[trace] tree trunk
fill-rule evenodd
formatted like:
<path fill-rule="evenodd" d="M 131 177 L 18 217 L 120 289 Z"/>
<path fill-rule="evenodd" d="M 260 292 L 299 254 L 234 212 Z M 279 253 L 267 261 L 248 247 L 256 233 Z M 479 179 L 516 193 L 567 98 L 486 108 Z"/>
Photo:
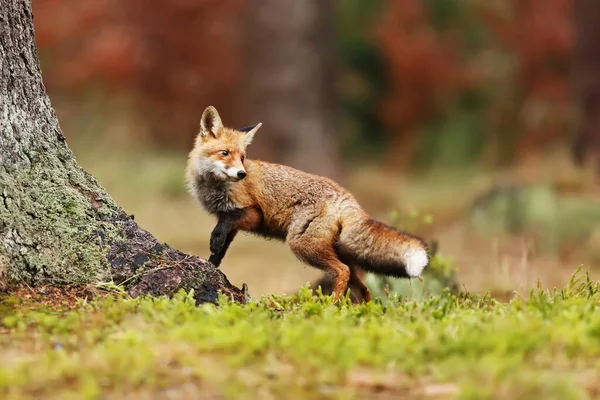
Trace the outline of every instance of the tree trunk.
<path fill-rule="evenodd" d="M 244 292 L 230 284 L 225 276 L 205 260 L 182 253 L 158 242 L 151 234 L 143 230 L 118 206 L 93 177 L 79 166 L 67 145 L 43 85 L 36 47 L 30 0 L 1 0 L 0 5 L 0 283 L 4 286 L 111 282 L 124 285 L 131 295 L 172 295 L 180 289 L 194 289 L 197 302 L 215 302 L 219 291 L 238 301 L 245 301 Z"/>
<path fill-rule="evenodd" d="M 337 113 L 336 77 L 335 68 L 336 62 L 334 40 L 332 2 L 327 0 L 252 0 L 247 3 L 246 55 L 244 68 L 246 84 L 244 95 L 246 102 L 245 113 L 249 123 L 262 122 L 264 125 L 252 146 L 251 157 L 286 164 L 309 172 L 321 174 L 339 180 L 342 176 L 340 165 Z"/>
<path fill-rule="evenodd" d="M 600 23 L 600 3 L 596 0 L 576 0 L 575 5 L 575 73 L 574 77 L 575 83 L 578 114 L 578 126 L 574 144 L 574 155 L 577 162 L 581 164 L 588 162 L 596 162 L 596 168 L 600 168 L 600 38 L 600 31 L 598 27 Z"/>

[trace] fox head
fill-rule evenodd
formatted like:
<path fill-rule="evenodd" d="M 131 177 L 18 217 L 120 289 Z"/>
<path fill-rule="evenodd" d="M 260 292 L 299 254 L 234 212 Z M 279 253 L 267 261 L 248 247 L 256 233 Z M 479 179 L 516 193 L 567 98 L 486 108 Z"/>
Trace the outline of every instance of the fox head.
<path fill-rule="evenodd" d="M 247 173 L 244 164 L 246 148 L 252 141 L 256 133 L 263 123 L 235 130 L 224 126 L 215 107 L 209 105 L 203 112 L 200 123 L 200 129 L 196 139 L 194 149 L 192 153 L 192 166 L 199 175 L 204 176 L 210 175 L 212 178 L 223 181 L 235 182 L 245 178 Z"/>

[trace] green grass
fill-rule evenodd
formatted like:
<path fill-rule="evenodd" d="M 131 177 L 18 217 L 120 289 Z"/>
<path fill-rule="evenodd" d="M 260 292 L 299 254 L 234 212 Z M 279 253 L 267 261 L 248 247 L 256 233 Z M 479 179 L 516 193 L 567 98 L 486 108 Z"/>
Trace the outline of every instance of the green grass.
<path fill-rule="evenodd" d="M 395 298 L 379 299 L 366 305 L 332 304 L 331 297 L 312 297 L 307 289 L 300 290 L 296 296 L 270 296 L 244 306 L 221 299 L 220 304 L 195 306 L 191 296 L 181 292 L 174 299 L 158 298 L 129 299 L 118 294 L 66 306 L 45 306 L 33 299 L 6 297 L 0 306 L 2 326 L 0 340 L 0 399 L 54 398 L 64 399 L 133 398 L 270 398 L 293 399 L 354 398 L 417 398 L 578 399 L 598 397 L 600 364 L 600 285 L 579 270 L 565 289 L 550 291 L 534 290 L 525 299 L 517 295 L 510 303 L 500 303 L 487 296 L 444 293 L 419 302 Z"/>

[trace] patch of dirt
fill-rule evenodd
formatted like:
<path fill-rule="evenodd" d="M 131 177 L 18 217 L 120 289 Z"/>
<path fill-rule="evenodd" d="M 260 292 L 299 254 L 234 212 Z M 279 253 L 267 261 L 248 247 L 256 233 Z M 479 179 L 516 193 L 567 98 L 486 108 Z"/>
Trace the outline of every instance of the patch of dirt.
<path fill-rule="evenodd" d="M 42 286 L 34 288 L 23 286 L 17 287 L 10 291 L 0 294 L 0 304 L 6 304 L 6 299 L 17 300 L 12 304 L 16 307 L 22 308 L 28 306 L 32 307 L 46 306 L 53 309 L 75 308 L 78 300 L 90 300 L 95 297 L 100 296 L 107 296 L 108 292 L 102 291 L 87 285 L 69 285 L 67 286 Z"/>

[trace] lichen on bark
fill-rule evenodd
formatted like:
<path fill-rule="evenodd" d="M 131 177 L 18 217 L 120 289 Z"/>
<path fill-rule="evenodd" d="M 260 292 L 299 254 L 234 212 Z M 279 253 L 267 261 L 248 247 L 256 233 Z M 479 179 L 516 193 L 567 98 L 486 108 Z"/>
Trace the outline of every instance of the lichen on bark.
<path fill-rule="evenodd" d="M 86 184 L 83 172 L 67 160 L 66 165 L 57 168 L 46 162 L 33 163 L 29 168 L 21 167 L 12 174 L 2 166 L 0 172 L 0 184 L 3 200 L 0 206 L 2 253 L 12 261 L 5 275 L 10 280 L 35 285 L 41 283 L 85 282 L 106 280 L 110 279 L 105 260 L 109 250 L 108 243 L 120 240 L 121 234 L 114 224 L 104 221 L 116 212 L 111 199 L 97 192 L 91 192 L 90 184 Z M 47 154 L 43 157 L 47 160 L 53 156 Z"/>

